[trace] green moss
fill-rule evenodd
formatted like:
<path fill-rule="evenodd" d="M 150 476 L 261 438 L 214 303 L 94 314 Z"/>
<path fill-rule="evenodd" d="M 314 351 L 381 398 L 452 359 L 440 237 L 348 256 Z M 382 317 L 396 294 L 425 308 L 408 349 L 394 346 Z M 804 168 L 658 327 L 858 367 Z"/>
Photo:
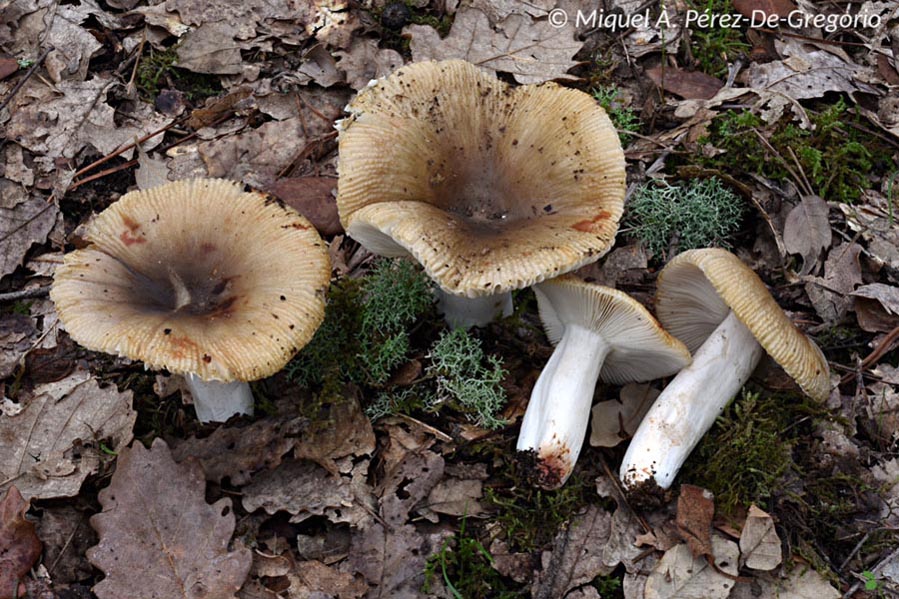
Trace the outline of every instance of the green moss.
<path fill-rule="evenodd" d="M 219 79 L 213 75 L 197 73 L 177 68 L 176 64 L 178 60 L 177 47 L 169 48 L 163 51 L 158 51 L 149 46 L 149 53 L 145 56 L 141 57 L 135 81 L 138 89 L 144 97 L 152 101 L 156 98 L 163 86 L 167 86 L 169 80 L 192 101 L 198 101 L 221 93 L 222 89 Z"/>
<path fill-rule="evenodd" d="M 638 189 L 629 204 L 625 225 L 657 257 L 665 257 L 689 249 L 715 246 L 730 247 L 729 238 L 737 231 L 743 211 L 742 199 L 723 185 L 719 178 L 711 177 L 706 179 L 693 179 L 686 185 L 650 184 Z"/>
<path fill-rule="evenodd" d="M 810 110 L 811 129 L 803 129 L 785 117 L 776 123 L 766 126 L 759 117 L 749 112 L 729 112 L 717 118 L 710 124 L 708 136 L 700 139 L 700 143 L 720 151 L 700 154 L 696 158 L 701 165 L 733 173 L 756 174 L 779 182 L 795 176 L 807 179 L 812 191 L 826 200 L 853 202 L 870 186 L 869 172 L 891 163 L 890 149 L 879 139 L 861 130 L 861 118 L 857 112 L 851 112 L 843 99 L 816 113 Z M 773 151 L 759 140 L 759 134 L 767 140 Z"/>
<path fill-rule="evenodd" d="M 460 529 L 454 537 L 445 541 L 440 550 L 428 559 L 425 571 L 425 583 L 422 590 L 426 593 L 431 592 L 435 580 L 441 580 L 454 599 L 467 599 L 479 597 L 488 597 L 502 599 L 520 597 L 519 593 L 509 590 L 501 576 L 493 566 L 493 557 L 475 536 L 470 536 L 466 529 L 467 518 L 462 518 Z"/>
<path fill-rule="evenodd" d="M 701 28 L 693 27 L 690 33 L 691 44 L 690 51 L 700 70 L 714 77 L 725 77 L 728 73 L 728 67 L 736 58 L 747 53 L 750 49 L 750 45 L 746 42 L 744 33 L 740 28 L 720 27 Z M 706 12 L 713 15 L 730 14 L 736 13 L 731 0 L 688 0 L 689 7 L 702 13 Z"/>
<path fill-rule="evenodd" d="M 619 90 L 613 86 L 598 86 L 591 91 L 592 95 L 607 113 L 619 133 L 619 137 L 622 145 L 626 145 L 633 137 L 629 134 L 639 132 L 641 125 L 641 121 L 633 109 L 622 104 Z"/>

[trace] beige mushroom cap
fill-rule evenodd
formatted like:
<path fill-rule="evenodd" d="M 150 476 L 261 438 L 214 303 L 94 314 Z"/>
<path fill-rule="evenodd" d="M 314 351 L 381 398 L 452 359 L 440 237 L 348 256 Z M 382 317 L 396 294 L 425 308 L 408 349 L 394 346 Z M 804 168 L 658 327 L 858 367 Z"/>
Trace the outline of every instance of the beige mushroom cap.
<path fill-rule="evenodd" d="M 341 124 L 338 199 L 339 216 L 349 234 L 375 253 L 391 256 L 413 255 L 445 292 L 471 297 L 490 295 L 524 287 L 575 269 L 604 255 L 613 243 L 622 212 L 625 189 L 625 162 L 618 135 L 603 109 L 587 94 L 551 83 L 513 88 L 465 61 L 413 63 L 360 92 L 348 108 L 350 116 Z"/>
<path fill-rule="evenodd" d="M 825 400 L 830 393 L 829 369 L 826 359 L 816 344 L 794 326 L 772 297 L 759 277 L 737 257 L 726 250 L 710 248 L 685 251 L 671 260 L 660 273 L 658 279 L 656 309 L 659 319 L 673 335 L 683 341 L 692 352 L 696 350 L 732 310 L 740 321 L 748 328 L 763 348 L 797 383 L 806 394 L 818 400 Z"/>
<path fill-rule="evenodd" d="M 219 381 L 254 380 L 276 372 L 309 341 L 324 317 L 325 295 L 331 272 L 326 248 L 311 224 L 298 213 L 258 193 L 243 192 L 239 183 L 211 178 L 180 181 L 127 194 L 97 216 L 87 230 L 88 247 L 68 254 L 56 273 L 50 296 L 70 336 L 86 348 L 144 361 L 147 367 Z"/>
<path fill-rule="evenodd" d="M 691 355 L 683 343 L 665 331 L 644 306 L 623 292 L 604 286 L 588 283 L 571 274 L 537 284 L 534 289 L 537 296 L 540 316 L 550 342 L 557 345 L 562 338 L 566 326 L 575 325 L 597 332 L 611 347 L 600 372 L 600 379 L 615 384 L 646 381 L 674 374 L 691 362 Z"/>

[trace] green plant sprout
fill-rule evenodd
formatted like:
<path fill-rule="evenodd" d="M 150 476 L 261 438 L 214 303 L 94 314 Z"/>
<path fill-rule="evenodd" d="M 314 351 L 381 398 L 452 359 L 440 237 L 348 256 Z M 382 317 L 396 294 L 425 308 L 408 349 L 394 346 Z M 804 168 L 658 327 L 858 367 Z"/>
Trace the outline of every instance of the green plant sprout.
<path fill-rule="evenodd" d="M 690 249 L 716 246 L 730 248 L 729 239 L 737 230 L 744 210 L 741 198 L 725 187 L 719 178 L 713 177 L 707 179 L 693 180 L 686 185 L 650 184 L 639 189 L 629 203 L 625 225 L 657 257 L 671 257 L 678 252 Z"/>
<path fill-rule="evenodd" d="M 866 591 L 874 591 L 878 590 L 879 584 L 876 576 L 877 575 L 870 571 L 866 570 L 861 573 L 861 576 L 864 582 L 864 587 Z"/>
<path fill-rule="evenodd" d="M 695 28 L 690 31 L 691 46 L 690 51 L 698 66 L 701 71 L 713 77 L 723 77 L 727 75 L 730 64 L 739 56 L 747 53 L 751 47 L 746 41 L 743 33 L 739 28 L 723 27 L 718 26 L 707 28 Z M 711 14 L 733 14 L 735 10 L 731 0 L 689 0 L 690 8 Z"/>
<path fill-rule="evenodd" d="M 626 145 L 632 138 L 631 134 L 639 131 L 641 124 L 640 120 L 633 109 L 622 105 L 619 91 L 616 87 L 603 85 L 595 88 L 591 92 L 594 98 L 608 114 L 611 121 L 618 131 L 622 145 Z"/>
<path fill-rule="evenodd" d="M 496 417 L 506 402 L 505 391 L 500 384 L 505 374 L 500 359 L 493 355 L 485 356 L 479 340 L 469 334 L 465 329 L 458 328 L 442 335 L 432 347 L 428 356 L 432 362 L 427 369 L 428 374 L 436 377 L 436 402 L 448 404 L 466 414 L 478 425 L 490 429 L 497 429 L 505 426 L 506 421 Z"/>

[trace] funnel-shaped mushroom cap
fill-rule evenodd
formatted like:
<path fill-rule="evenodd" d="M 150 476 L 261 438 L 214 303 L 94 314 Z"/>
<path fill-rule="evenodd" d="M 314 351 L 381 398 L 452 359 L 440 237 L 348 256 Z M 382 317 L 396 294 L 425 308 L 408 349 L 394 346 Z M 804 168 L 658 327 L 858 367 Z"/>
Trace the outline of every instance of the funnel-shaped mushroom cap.
<path fill-rule="evenodd" d="M 192 373 L 205 380 L 254 380 L 277 372 L 312 336 L 322 320 L 330 271 L 327 251 L 313 226 L 298 213 L 257 193 L 244 193 L 239 184 L 225 180 L 203 179 L 181 181 L 127 194 L 96 217 L 89 227 L 87 239 L 92 245 L 66 255 L 64 264 L 57 269 L 51 295 L 63 323 L 71 336 L 86 348 L 144 361 L 147 366 L 183 374 Z"/>
<path fill-rule="evenodd" d="M 600 379 L 615 384 L 645 381 L 673 374 L 690 363 L 691 356 L 684 344 L 667 333 L 644 306 L 623 292 L 610 288 L 585 282 L 569 274 L 534 286 L 538 301 L 539 313 L 549 339 L 555 346 L 561 340 L 566 326 L 575 325 L 593 331 L 602 336 L 611 348 L 600 371 Z"/>
<path fill-rule="evenodd" d="M 733 254 L 722 249 L 710 248 L 685 251 L 673 258 L 660 273 L 658 278 L 656 308 L 659 319 L 673 335 L 684 342 L 694 352 L 725 318 L 731 310 L 749 330 L 764 349 L 799 385 L 811 398 L 825 400 L 830 390 L 828 363 L 817 345 L 796 328 L 771 296 L 764 284 L 754 272 Z"/>
<path fill-rule="evenodd" d="M 374 252 L 391 256 L 412 254 L 439 285 L 449 293 L 471 297 L 495 294 L 530 285 L 599 259 L 612 246 L 623 207 L 625 188 L 625 162 L 617 133 L 602 108 L 587 94 L 550 83 L 513 88 L 463 61 L 417 63 L 401 69 L 361 92 L 348 108 L 350 115 L 341 125 L 338 200 L 341 221 L 350 235 Z"/>

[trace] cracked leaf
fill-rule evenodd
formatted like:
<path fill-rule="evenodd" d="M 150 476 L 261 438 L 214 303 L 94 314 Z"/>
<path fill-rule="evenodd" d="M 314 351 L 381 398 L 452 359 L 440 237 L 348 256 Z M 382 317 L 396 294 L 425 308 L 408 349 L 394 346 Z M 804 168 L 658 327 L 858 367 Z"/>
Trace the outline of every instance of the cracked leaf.
<path fill-rule="evenodd" d="M 743 562 L 747 567 L 757 570 L 772 570 L 782 562 L 781 543 L 774 526 L 774 522 L 770 515 L 763 511 L 753 504 L 749 507 L 749 512 L 739 540 L 739 545 Z"/>
<path fill-rule="evenodd" d="M 132 599 L 136 597 L 231 599 L 244 582 L 252 562 L 251 552 L 245 548 L 227 551 L 236 523 L 230 499 L 224 498 L 211 505 L 205 501 L 205 483 L 201 469 L 196 463 L 175 464 L 164 441 L 156 439 L 149 451 L 137 442 L 132 448 L 122 450 L 109 486 L 100 492 L 99 500 L 104 510 L 91 518 L 91 525 L 99 534 L 99 544 L 88 551 L 88 560 L 105 573 L 105 578 L 92 588 L 100 599 Z"/>
<path fill-rule="evenodd" d="M 647 579 L 645 585 L 645 599 L 726 599 L 735 585 L 735 581 L 714 569 L 705 556 L 694 557 L 689 547 L 683 543 L 667 551 Z M 712 537 L 711 546 L 717 568 L 722 571 L 735 577 L 738 571 L 737 566 L 739 551 L 737 544 L 716 535 Z"/>

